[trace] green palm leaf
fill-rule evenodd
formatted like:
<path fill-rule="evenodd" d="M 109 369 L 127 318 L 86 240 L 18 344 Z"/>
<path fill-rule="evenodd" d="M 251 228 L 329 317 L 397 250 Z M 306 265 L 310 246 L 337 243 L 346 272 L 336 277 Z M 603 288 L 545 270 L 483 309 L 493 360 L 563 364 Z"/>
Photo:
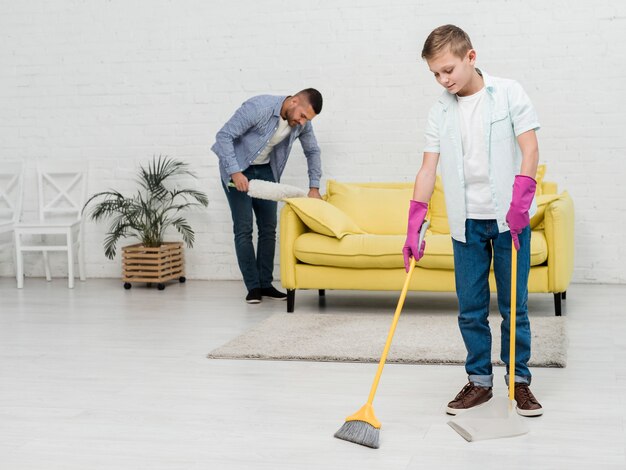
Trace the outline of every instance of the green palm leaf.
<path fill-rule="evenodd" d="M 138 182 L 140 188 L 133 197 L 126 197 L 117 191 L 111 190 L 98 193 L 91 196 L 83 208 L 83 212 L 92 205 L 89 217 L 95 221 L 110 220 L 110 226 L 104 240 L 105 255 L 112 260 L 115 256 L 117 243 L 120 239 L 132 236 L 139 238 L 145 246 L 158 247 L 163 243 L 163 236 L 168 227 L 173 226 L 181 235 L 186 245 L 192 248 L 195 235 L 189 223 L 182 216 L 170 217 L 169 214 L 177 214 L 195 206 L 207 206 L 209 201 L 206 193 L 193 189 L 173 187 L 172 178 L 185 175 L 196 178 L 195 174 L 190 171 L 187 164 L 165 156 L 155 156 L 147 166 L 140 166 Z"/>

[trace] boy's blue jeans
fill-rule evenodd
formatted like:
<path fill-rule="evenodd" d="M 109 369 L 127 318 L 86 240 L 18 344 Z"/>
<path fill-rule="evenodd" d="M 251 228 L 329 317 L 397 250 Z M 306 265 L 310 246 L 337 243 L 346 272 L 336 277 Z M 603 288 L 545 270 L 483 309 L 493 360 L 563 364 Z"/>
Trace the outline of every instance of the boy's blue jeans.
<path fill-rule="evenodd" d="M 458 322 L 467 351 L 466 370 L 470 381 L 479 386 L 488 387 L 493 386 L 491 355 L 492 338 L 488 320 L 490 297 L 488 279 L 492 258 L 496 282 L 498 306 L 502 317 L 501 330 L 501 359 L 507 366 L 507 374 L 504 379 L 508 382 L 510 311 L 511 264 L 511 253 L 512 245 L 510 232 L 498 233 L 497 221 L 468 219 L 466 223 L 466 243 L 453 240 L 456 288 L 459 305 L 459 313 Z M 530 325 L 527 312 L 528 280 L 530 265 L 530 227 L 526 227 L 519 236 L 520 246 L 517 257 L 518 261 L 517 280 L 515 382 L 531 383 L 531 374 L 527 366 L 531 350 L 531 338 Z"/>
<path fill-rule="evenodd" d="M 239 267 L 247 289 L 272 287 L 273 274 L 276 239 L 277 213 L 277 202 L 253 198 L 235 188 L 226 187 L 222 182 L 232 214 L 235 248 Z M 270 164 L 252 165 L 242 172 L 249 180 L 258 179 L 275 182 Z M 255 217 L 258 231 L 256 257 L 253 243 L 253 212 Z"/>

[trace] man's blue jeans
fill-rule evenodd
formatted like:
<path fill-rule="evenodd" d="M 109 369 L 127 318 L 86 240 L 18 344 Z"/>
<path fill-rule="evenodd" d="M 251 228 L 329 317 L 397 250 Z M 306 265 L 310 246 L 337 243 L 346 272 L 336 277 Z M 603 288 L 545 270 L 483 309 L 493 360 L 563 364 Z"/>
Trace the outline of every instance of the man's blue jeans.
<path fill-rule="evenodd" d="M 488 322 L 490 295 L 488 280 L 492 258 L 497 290 L 498 306 L 502 317 L 501 330 L 501 359 L 507 366 L 507 374 L 505 378 L 508 384 L 510 312 L 511 262 L 512 245 L 510 232 L 498 233 L 497 221 L 468 219 L 466 223 L 466 243 L 453 240 L 456 288 L 459 305 L 459 313 L 458 322 L 467 351 L 466 370 L 470 381 L 479 386 L 491 387 L 493 383 L 491 356 L 492 337 Z M 531 338 L 530 325 L 527 312 L 528 280 L 530 265 L 530 227 L 526 227 L 519 236 L 520 246 L 518 253 L 516 319 L 516 337 L 515 382 L 531 383 L 531 374 L 527 366 L 531 350 Z"/>
<path fill-rule="evenodd" d="M 273 280 L 273 274 L 276 238 L 277 214 L 277 202 L 253 198 L 235 188 L 226 187 L 222 182 L 230 206 L 233 223 L 234 240 L 238 264 L 248 291 L 254 288 L 265 288 L 270 287 Z M 262 165 L 251 165 L 243 173 L 249 180 L 258 179 L 275 182 L 275 180 L 269 163 Z M 253 213 L 256 218 L 257 230 L 257 248 L 256 257 L 253 243 Z"/>

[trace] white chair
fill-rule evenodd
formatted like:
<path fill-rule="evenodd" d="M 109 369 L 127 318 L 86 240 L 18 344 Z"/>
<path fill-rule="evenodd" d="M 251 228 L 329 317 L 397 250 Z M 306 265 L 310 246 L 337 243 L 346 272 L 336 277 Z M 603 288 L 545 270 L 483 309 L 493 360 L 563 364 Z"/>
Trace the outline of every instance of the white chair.
<path fill-rule="evenodd" d="M 5 162 L 0 167 L 0 260 L 4 261 L 7 258 L 11 259 L 15 267 L 14 232 L 15 225 L 19 222 L 23 197 L 23 164 L 16 162 Z"/>
<path fill-rule="evenodd" d="M 75 253 L 78 257 L 79 277 L 81 281 L 85 280 L 82 206 L 85 202 L 87 174 L 82 168 L 77 169 L 75 163 L 64 167 L 59 163 L 53 162 L 54 167 L 49 167 L 39 164 L 37 169 L 38 207 L 39 221 L 32 223 L 20 223 L 15 226 L 15 242 L 17 277 L 17 288 L 23 288 L 24 272 L 23 253 L 28 252 L 43 252 L 46 280 L 51 281 L 51 272 L 48 253 L 52 251 L 67 251 L 68 279 L 68 288 L 74 288 L 74 269 Z"/>

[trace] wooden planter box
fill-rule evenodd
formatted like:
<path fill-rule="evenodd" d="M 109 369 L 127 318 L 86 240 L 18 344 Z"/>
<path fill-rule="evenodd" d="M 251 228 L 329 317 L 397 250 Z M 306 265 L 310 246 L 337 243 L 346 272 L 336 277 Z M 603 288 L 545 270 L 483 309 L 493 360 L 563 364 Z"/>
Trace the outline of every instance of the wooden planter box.
<path fill-rule="evenodd" d="M 173 242 L 171 243 L 164 243 L 159 247 L 146 247 L 141 244 L 130 245 L 122 248 L 123 270 L 123 279 L 125 288 L 130 290 L 132 282 L 145 282 L 149 284 L 156 283 L 159 290 L 165 289 L 165 282 L 177 279 L 181 282 L 185 282 L 184 265 L 183 246 L 182 242 Z"/>

